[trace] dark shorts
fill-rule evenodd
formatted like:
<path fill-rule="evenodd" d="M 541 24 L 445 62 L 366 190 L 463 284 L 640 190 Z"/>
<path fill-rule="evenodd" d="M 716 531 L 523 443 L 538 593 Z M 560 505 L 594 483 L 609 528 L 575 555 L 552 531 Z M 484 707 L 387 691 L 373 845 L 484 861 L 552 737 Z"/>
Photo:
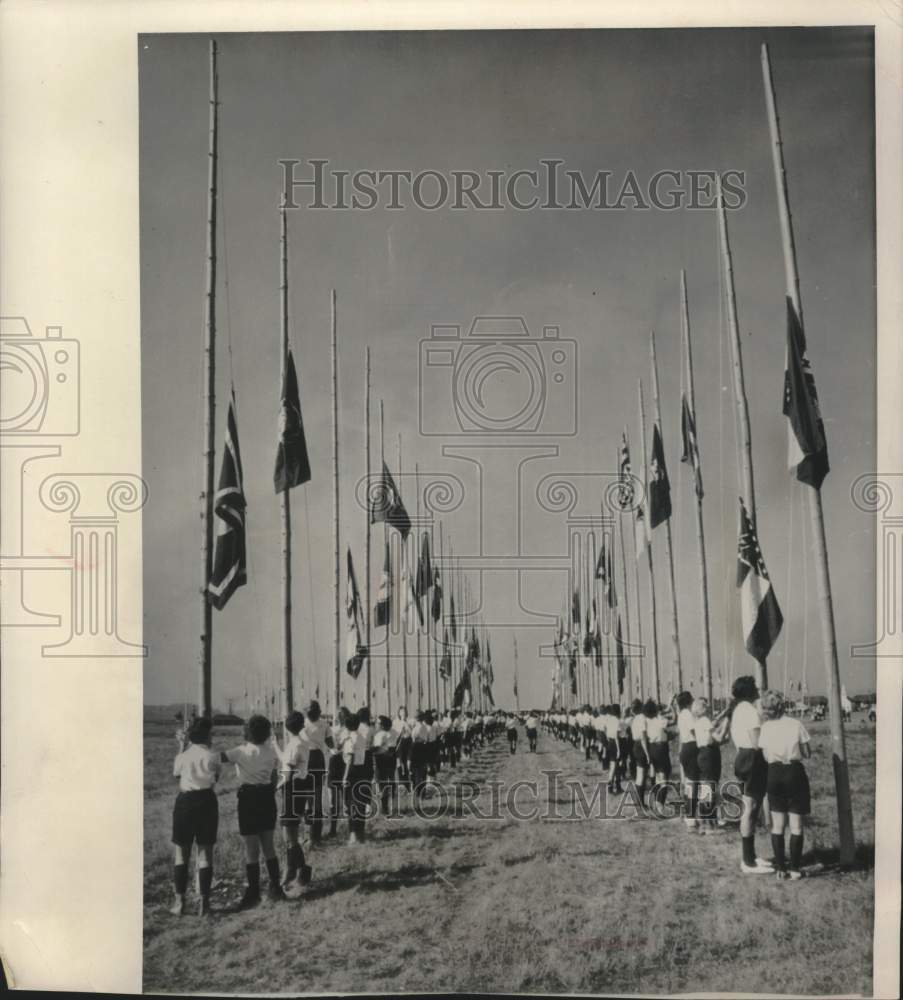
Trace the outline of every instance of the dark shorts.
<path fill-rule="evenodd" d="M 751 798 L 761 800 L 766 792 L 768 773 L 768 768 L 761 750 L 748 748 L 743 748 L 737 751 L 734 764 L 735 777 L 743 783 L 742 794 Z"/>
<path fill-rule="evenodd" d="M 337 753 L 330 756 L 328 767 L 328 782 L 332 784 L 341 784 L 345 773 L 345 762 L 341 753 Z"/>
<path fill-rule="evenodd" d="M 377 780 L 382 783 L 388 783 L 394 781 L 396 766 L 396 760 L 394 752 L 383 754 L 377 754 L 374 758 L 375 763 Z"/>
<path fill-rule="evenodd" d="M 698 774 L 698 780 L 712 782 L 718 782 L 721 777 L 722 762 L 720 748 L 716 745 L 709 745 L 699 749 L 697 754 Z"/>
<path fill-rule="evenodd" d="M 275 790 L 269 785 L 257 785 L 243 784 L 238 790 L 238 811 L 239 831 L 242 836 L 258 835 L 275 829 L 277 814 Z"/>
<path fill-rule="evenodd" d="M 310 750 L 308 765 L 308 770 L 310 774 L 319 773 L 325 773 L 327 765 L 323 752 L 315 748 Z"/>
<path fill-rule="evenodd" d="M 645 769 L 650 765 L 645 753 L 642 742 L 638 740 L 633 740 L 633 756 L 636 763 L 637 767 Z"/>
<path fill-rule="evenodd" d="M 695 741 L 689 741 L 681 744 L 679 756 L 680 764 L 683 770 L 685 780 L 690 781 L 696 781 L 700 780 L 699 770 L 697 761 L 698 749 Z"/>
<path fill-rule="evenodd" d="M 656 742 L 650 744 L 650 750 L 651 764 L 655 771 L 663 774 L 665 779 L 669 778 L 671 771 L 671 765 L 668 742 Z"/>
<path fill-rule="evenodd" d="M 285 782 L 280 790 L 281 801 L 279 818 L 282 825 L 298 825 L 306 812 L 312 805 L 313 785 L 313 778 L 310 774 L 303 779 L 293 775 Z"/>
<path fill-rule="evenodd" d="M 799 760 L 787 764 L 779 763 L 768 764 L 767 777 L 767 792 L 769 805 L 772 811 L 802 815 L 808 815 L 811 810 L 810 786 L 804 766 Z"/>
<path fill-rule="evenodd" d="M 218 828 L 218 801 L 216 795 L 212 789 L 193 791 L 183 791 L 178 794 L 173 811 L 172 834 L 172 842 L 183 847 L 190 847 L 195 840 L 200 846 L 216 843 Z"/>
<path fill-rule="evenodd" d="M 518 738 L 518 731 L 514 728 L 510 728 L 506 730 L 507 739 L 516 741 Z"/>
<path fill-rule="evenodd" d="M 619 755 L 619 747 L 617 741 L 611 739 L 604 734 L 601 736 L 602 742 L 602 752 L 603 762 L 608 763 L 618 760 Z"/>

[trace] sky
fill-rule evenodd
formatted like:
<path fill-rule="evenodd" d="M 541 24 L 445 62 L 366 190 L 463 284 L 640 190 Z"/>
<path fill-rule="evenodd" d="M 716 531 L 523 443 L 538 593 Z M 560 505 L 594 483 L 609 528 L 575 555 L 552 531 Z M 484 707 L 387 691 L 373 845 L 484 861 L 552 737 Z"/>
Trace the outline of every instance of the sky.
<path fill-rule="evenodd" d="M 243 34 L 219 36 L 220 180 L 217 475 L 230 381 L 234 382 L 248 506 L 249 582 L 214 619 L 214 702 L 221 707 L 278 680 L 281 662 L 280 513 L 272 485 L 279 392 L 279 204 L 285 159 L 329 161 L 328 170 L 477 171 L 535 170 L 548 158 L 592 181 L 597 170 L 610 171 L 614 193 L 632 170 L 642 189 L 661 171 L 711 171 L 743 171 L 746 200 L 728 218 L 750 414 L 759 540 L 786 623 L 768 661 L 772 684 L 805 679 L 811 694 L 826 690 L 819 615 L 805 490 L 786 472 L 787 422 L 781 411 L 786 324 L 784 270 L 758 47 L 769 42 L 782 128 L 808 344 L 826 427 L 831 467 L 823 492 L 842 680 L 851 694 L 874 690 L 874 661 L 850 658 L 849 647 L 875 638 L 875 522 L 850 501 L 852 482 L 875 467 L 875 251 L 873 46 L 865 29 L 799 29 Z M 753 672 L 743 645 L 736 587 L 738 457 L 715 212 L 707 209 L 617 209 L 460 211 L 417 207 L 403 188 L 401 209 L 315 210 L 304 206 L 288 213 L 290 323 L 313 479 L 293 493 L 295 686 L 309 699 L 318 677 L 326 694 L 334 657 L 330 293 L 338 295 L 341 577 L 348 545 L 364 589 L 365 515 L 354 494 L 364 472 L 364 351 L 371 347 L 374 466 L 379 459 L 378 400 L 384 400 L 386 455 L 402 492 L 413 514 L 416 464 L 422 489 L 434 477 L 461 487 L 442 521 L 443 546 L 460 557 L 508 557 L 504 569 L 468 571 L 474 600 L 492 640 L 496 703 L 511 707 L 515 637 L 521 706 L 549 705 L 553 660 L 542 654 L 567 597 L 568 514 L 541 506 L 542 481 L 550 476 L 577 483 L 576 517 L 595 514 L 625 426 L 639 467 L 638 379 L 644 384 L 648 449 L 653 411 L 648 338 L 655 330 L 663 433 L 673 499 L 672 533 L 684 684 L 699 689 L 701 626 L 694 492 L 680 453 L 681 355 L 679 273 L 687 270 L 715 677 Z M 139 37 L 143 472 L 150 493 L 144 516 L 145 702 L 193 702 L 197 688 L 208 89 L 207 36 L 147 35 Z M 478 316 L 522 317 L 535 346 L 526 351 L 549 381 L 540 424 L 505 440 L 460 432 L 452 384 L 468 351 L 468 330 Z M 664 691 L 671 679 L 670 606 L 662 528 L 655 531 L 656 593 Z M 486 411 L 497 416 L 526 397 L 521 373 L 492 367 L 481 384 Z M 436 324 L 461 326 L 452 367 L 421 369 L 421 345 Z M 554 345 L 542 342 L 544 327 L 557 327 L 564 351 L 561 384 L 551 379 Z M 649 637 L 648 577 L 640 567 L 643 632 Z M 372 539 L 373 594 L 382 560 L 382 529 Z M 360 703 L 363 685 L 342 677 L 343 701 Z M 382 661 L 373 660 L 377 703 L 383 705 Z M 408 668 L 416 697 L 413 639 Z"/>

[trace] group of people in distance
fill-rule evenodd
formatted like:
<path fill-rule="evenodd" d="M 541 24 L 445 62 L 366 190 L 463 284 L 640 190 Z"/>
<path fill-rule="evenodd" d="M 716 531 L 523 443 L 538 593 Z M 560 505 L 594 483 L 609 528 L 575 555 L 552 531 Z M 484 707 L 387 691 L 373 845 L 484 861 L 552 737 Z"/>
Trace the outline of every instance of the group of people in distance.
<path fill-rule="evenodd" d="M 336 837 L 340 818 L 347 817 L 350 847 L 365 840 L 375 784 L 383 811 L 387 812 L 402 788 L 415 798 L 429 793 L 429 781 L 444 767 L 453 768 L 505 728 L 506 712 L 480 713 L 468 711 L 419 711 L 411 721 L 405 707 L 399 708 L 394 719 L 380 715 L 374 724 L 368 709 L 340 708 L 333 723 L 324 718 L 319 704 L 312 700 L 306 714 L 294 710 L 284 718 L 281 744 L 269 719 L 257 713 L 244 726 L 244 742 L 225 750 L 213 750 L 210 718 L 194 718 L 176 734 L 179 749 L 172 770 L 179 783 L 172 824 L 174 901 L 170 912 L 181 916 L 185 911 L 192 847 L 197 844 L 198 913 L 210 914 L 214 847 L 218 835 L 219 813 L 215 787 L 225 765 L 234 765 L 240 783 L 237 794 L 238 828 L 244 843 L 247 887 L 237 908 L 247 910 L 261 902 L 261 855 L 268 875 L 267 896 L 276 902 L 287 898 L 286 887 L 307 885 L 313 877 L 303 849 L 302 824 L 309 826 L 311 846 Z M 285 848 L 285 870 L 283 878 L 275 841 L 276 826 L 281 826 Z M 536 715 L 527 730 L 532 750 L 536 750 Z"/>
<path fill-rule="evenodd" d="M 740 871 L 744 874 L 775 874 L 779 880 L 802 878 L 803 822 L 811 807 L 810 786 L 803 761 L 810 756 L 810 738 L 801 720 L 785 713 L 788 702 L 777 689 L 760 693 L 752 676 L 741 676 L 733 682 L 731 700 L 723 711 L 714 715 L 707 699 L 682 691 L 665 707 L 653 700 L 635 700 L 623 714 L 619 704 L 546 713 L 541 722 L 556 738 L 570 742 L 590 759 L 594 752 L 608 772 L 608 793 L 621 794 L 628 777 L 634 784 L 640 804 L 666 790 L 672 771 L 670 741 L 677 738 L 684 818 L 688 830 L 702 835 L 723 833 L 726 822 L 719 814 L 719 786 L 722 771 L 721 746 L 731 738 L 735 748 L 734 773 L 742 794 Z M 761 813 L 770 827 L 774 861 L 756 857 L 755 829 Z M 789 824 L 789 853 L 784 835 Z"/>

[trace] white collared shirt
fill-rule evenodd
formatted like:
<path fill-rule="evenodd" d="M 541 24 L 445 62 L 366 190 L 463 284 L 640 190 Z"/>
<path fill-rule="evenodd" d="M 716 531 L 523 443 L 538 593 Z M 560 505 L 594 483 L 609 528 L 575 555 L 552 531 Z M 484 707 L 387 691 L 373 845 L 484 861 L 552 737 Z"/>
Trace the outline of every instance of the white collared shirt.
<path fill-rule="evenodd" d="M 659 715 L 652 718 L 648 718 L 646 723 L 647 737 L 650 743 L 655 742 L 667 742 L 667 719 Z"/>
<path fill-rule="evenodd" d="M 359 727 L 357 731 L 349 731 L 347 734 L 343 744 L 342 750 L 346 763 L 350 761 L 353 766 L 361 766 L 365 763 L 367 747 L 367 741 L 366 736 L 362 734 Z"/>
<path fill-rule="evenodd" d="M 712 720 L 707 716 L 702 716 L 693 720 L 693 737 L 700 748 L 706 747 L 713 743 L 712 732 Z"/>
<path fill-rule="evenodd" d="M 766 721 L 762 724 L 759 737 L 759 745 L 768 763 L 787 763 L 802 760 L 801 745 L 810 743 L 810 736 L 800 720 L 789 716 L 783 716 L 780 718 Z"/>
<path fill-rule="evenodd" d="M 605 723 L 605 731 L 609 739 L 616 740 L 618 736 L 619 728 L 619 718 L 613 715 L 607 715 L 604 717 Z"/>
<path fill-rule="evenodd" d="M 272 772 L 279 768 L 279 759 L 276 752 L 270 743 L 256 744 L 248 742 L 225 752 L 224 755 L 228 761 L 236 765 L 236 773 L 241 782 L 247 784 L 265 785 L 270 783 Z"/>
<path fill-rule="evenodd" d="M 221 768 L 219 754 L 202 744 L 191 744 L 176 756 L 173 769 L 174 777 L 180 778 L 180 791 L 198 791 L 212 788 L 219 776 Z"/>
<path fill-rule="evenodd" d="M 680 742 L 685 743 L 694 741 L 694 726 L 695 720 L 693 715 L 689 708 L 682 708 L 678 714 L 677 719 L 677 724 Z"/>
<path fill-rule="evenodd" d="M 758 745 L 758 733 L 761 727 L 761 718 L 757 709 L 752 703 L 744 701 L 738 703 L 733 710 L 730 724 L 732 741 L 737 749 L 750 749 Z"/>
<path fill-rule="evenodd" d="M 647 719 L 644 714 L 640 713 L 633 717 L 630 726 L 632 738 L 637 741 L 641 741 L 642 737 L 647 734 Z"/>
<path fill-rule="evenodd" d="M 392 730 L 397 734 L 399 739 L 409 738 L 411 735 L 411 723 L 409 719 L 396 718 L 392 724 Z"/>
<path fill-rule="evenodd" d="M 326 744 L 326 739 L 333 736 L 331 728 L 325 719 L 321 718 L 316 721 L 306 721 L 301 734 L 311 749 L 319 749 L 323 754 L 325 758 L 329 753 L 329 749 Z"/>
<path fill-rule="evenodd" d="M 289 734 L 284 748 L 279 754 L 282 764 L 278 783 L 279 787 L 283 787 L 292 771 L 299 778 L 306 778 L 308 774 L 310 747 L 309 741 L 301 738 L 301 735 Z"/>

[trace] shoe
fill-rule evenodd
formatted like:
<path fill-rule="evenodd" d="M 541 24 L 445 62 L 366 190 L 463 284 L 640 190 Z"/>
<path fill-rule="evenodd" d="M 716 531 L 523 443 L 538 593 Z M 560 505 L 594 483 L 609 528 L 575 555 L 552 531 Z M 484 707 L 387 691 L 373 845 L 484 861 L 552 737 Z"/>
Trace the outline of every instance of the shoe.
<path fill-rule="evenodd" d="M 169 909 L 169 913 L 175 916 L 181 916 L 184 914 L 185 904 L 184 896 L 178 895 L 175 899 L 172 905 Z"/>
<path fill-rule="evenodd" d="M 269 885 L 268 892 L 268 899 L 273 902 L 287 901 L 288 897 L 280 885 Z"/>
<path fill-rule="evenodd" d="M 198 903 L 197 915 L 201 917 L 211 916 L 211 912 L 210 901 L 208 897 L 201 897 Z"/>
<path fill-rule="evenodd" d="M 260 893 L 247 888 L 236 909 L 242 911 L 248 910 L 257 906 L 261 901 Z"/>
<path fill-rule="evenodd" d="M 756 866 L 766 871 L 774 871 L 774 863 L 765 859 L 757 857 L 756 862 Z"/>
<path fill-rule="evenodd" d="M 782 869 L 778 869 L 776 873 L 776 880 L 781 881 L 788 880 L 790 877 L 790 873 Z"/>
<path fill-rule="evenodd" d="M 757 863 L 751 866 L 746 864 L 745 862 L 741 862 L 740 870 L 742 874 L 770 874 L 774 872 L 773 867 L 758 863 L 762 860 L 757 858 Z"/>
<path fill-rule="evenodd" d="M 356 833 L 351 833 L 347 842 L 347 846 L 357 846 L 359 843 Z"/>
<path fill-rule="evenodd" d="M 303 886 L 309 885 L 312 880 L 312 870 L 311 866 L 305 864 L 300 867 L 298 878 L 299 884 Z"/>
<path fill-rule="evenodd" d="M 787 873 L 790 880 L 801 880 L 804 876 L 803 872 L 799 870 L 791 870 Z"/>

